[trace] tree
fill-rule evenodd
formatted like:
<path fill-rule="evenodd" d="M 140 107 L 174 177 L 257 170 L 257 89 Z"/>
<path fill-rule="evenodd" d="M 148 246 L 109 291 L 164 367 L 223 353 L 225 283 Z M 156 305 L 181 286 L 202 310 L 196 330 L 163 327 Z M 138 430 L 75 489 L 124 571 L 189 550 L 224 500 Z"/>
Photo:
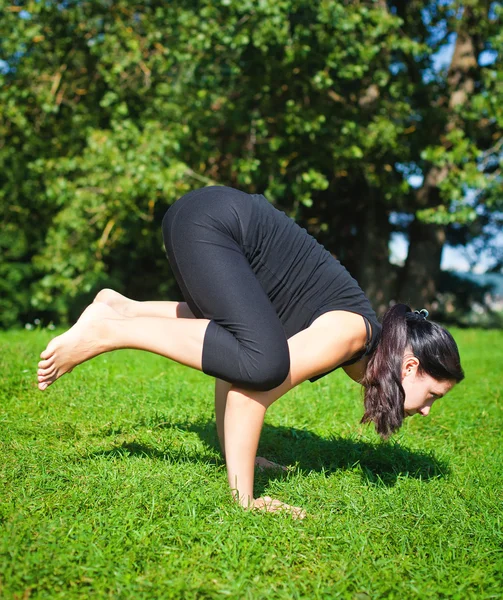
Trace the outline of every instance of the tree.
<path fill-rule="evenodd" d="M 159 225 L 165 208 L 186 190 L 213 182 L 263 193 L 321 241 L 351 270 L 380 310 L 400 294 L 416 304 L 433 300 L 442 245 L 447 236 L 476 227 L 476 208 L 466 204 L 466 189 L 478 189 L 477 202 L 491 216 L 498 206 L 502 76 L 497 63 L 482 65 L 480 58 L 487 50 L 501 51 L 500 6 L 485 2 L 365 2 L 288 0 L 160 2 L 69 1 L 61 4 L 43 0 L 4 5 L 6 17 L 0 22 L 0 48 L 5 61 L 0 83 L 0 131 L 9 143 L 0 148 L 2 187 L 0 201 L 5 225 L 0 240 L 4 253 L 0 267 L 6 280 L 3 325 L 35 312 L 70 319 L 99 286 L 108 283 L 136 297 L 171 294 L 175 289 L 163 253 Z M 412 215 L 410 255 L 402 277 L 398 278 L 388 259 L 391 211 Z M 448 74 L 432 70 L 433 55 L 458 29 L 457 53 Z M 407 180 L 412 173 L 425 175 L 422 188 L 417 192 Z M 424 244 L 430 239 L 432 257 L 425 269 Z M 474 54 L 466 63 L 465 54 L 470 42 Z"/>
<path fill-rule="evenodd" d="M 501 108 L 501 86 L 494 85 L 500 77 L 495 64 L 482 66 L 481 55 L 489 50 L 501 53 L 501 29 L 499 23 L 501 8 L 494 2 L 473 2 L 434 4 L 429 7 L 430 18 L 445 25 L 446 35 L 436 44 L 443 45 L 447 36 L 456 33 L 455 49 L 448 70 L 437 75 L 438 94 L 434 102 L 425 109 L 437 111 L 430 135 L 429 143 L 421 152 L 421 171 L 424 176 L 423 184 L 417 191 L 414 204 L 416 216 L 409 229 L 410 247 L 399 289 L 400 297 L 421 299 L 427 305 L 435 298 L 436 286 L 440 273 L 441 252 L 448 235 L 453 239 L 457 228 L 479 221 L 475 208 L 467 202 L 469 189 L 476 190 L 476 201 L 480 206 L 487 202 L 486 209 L 494 204 L 490 199 L 497 189 L 502 190 L 500 173 L 493 166 L 501 160 L 501 150 L 503 115 Z M 397 3 L 399 13 L 405 21 L 414 19 L 417 3 Z M 493 171 L 488 178 L 487 171 Z"/>

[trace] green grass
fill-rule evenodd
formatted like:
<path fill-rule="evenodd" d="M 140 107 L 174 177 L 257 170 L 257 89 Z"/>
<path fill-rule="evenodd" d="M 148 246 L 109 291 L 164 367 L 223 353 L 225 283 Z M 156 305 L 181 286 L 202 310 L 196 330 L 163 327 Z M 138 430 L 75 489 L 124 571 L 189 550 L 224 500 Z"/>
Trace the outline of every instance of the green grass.
<path fill-rule="evenodd" d="M 381 443 L 371 428 L 358 425 L 361 414 L 361 389 L 340 370 L 313 384 L 306 382 L 276 402 L 267 413 L 260 454 L 294 467 L 288 474 L 258 474 L 255 491 L 305 508 L 309 516 L 301 522 L 280 514 L 248 513 L 232 503 L 227 486 L 224 465 L 219 457 L 213 417 L 213 378 L 153 355 L 128 350 L 107 354 L 83 365 L 44 392 L 38 392 L 34 375 L 38 355 L 54 332 L 36 331 L 3 332 L 0 377 L 0 598 L 8 598 L 330 598 L 367 599 L 390 598 L 503 598 L 502 505 L 502 395 L 503 331 L 452 331 L 459 343 L 467 379 L 435 404 L 429 418 L 410 418 L 391 443 Z"/>

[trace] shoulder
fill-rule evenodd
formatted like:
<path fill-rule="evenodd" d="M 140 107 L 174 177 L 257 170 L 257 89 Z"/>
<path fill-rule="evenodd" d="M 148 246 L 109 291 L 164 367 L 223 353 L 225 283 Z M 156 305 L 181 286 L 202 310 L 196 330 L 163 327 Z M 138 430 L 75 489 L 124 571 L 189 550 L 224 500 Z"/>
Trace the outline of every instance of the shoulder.
<path fill-rule="evenodd" d="M 349 360 L 364 349 L 366 340 L 366 328 L 362 316 L 357 314 L 338 310 L 325 313 L 313 321 L 311 325 L 289 339 L 290 354 L 292 365 L 292 370 L 296 370 L 295 380 L 299 382 L 330 371 Z"/>
<path fill-rule="evenodd" d="M 332 333 L 337 333 L 339 337 L 351 342 L 354 347 L 353 355 L 365 347 L 367 336 L 367 332 L 364 317 L 360 314 L 344 310 L 332 310 L 322 314 L 313 321 L 309 328 L 322 328 Z"/>
<path fill-rule="evenodd" d="M 353 364 L 342 366 L 342 363 L 356 355 L 365 349 L 367 340 L 367 330 L 365 325 L 365 321 L 362 315 L 348 311 L 340 310 L 327 312 L 323 314 L 314 321 L 311 326 L 323 328 L 337 333 L 335 344 L 340 346 L 344 345 L 348 354 L 346 359 L 333 364 L 331 368 L 334 368 L 340 365 L 347 375 L 356 382 L 360 383 L 365 373 L 369 358 L 367 353 L 359 360 Z M 370 330 L 370 339 L 373 340 L 379 335 L 375 323 L 369 322 Z"/>

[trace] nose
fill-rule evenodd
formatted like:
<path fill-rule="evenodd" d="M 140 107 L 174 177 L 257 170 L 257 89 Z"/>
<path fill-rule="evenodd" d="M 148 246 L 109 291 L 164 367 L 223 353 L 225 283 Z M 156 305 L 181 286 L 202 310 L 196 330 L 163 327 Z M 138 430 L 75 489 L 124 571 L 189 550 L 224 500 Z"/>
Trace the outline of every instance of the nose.
<path fill-rule="evenodd" d="M 431 408 L 430 406 L 426 406 L 422 408 L 417 411 L 423 416 L 428 416 L 429 413 Z"/>

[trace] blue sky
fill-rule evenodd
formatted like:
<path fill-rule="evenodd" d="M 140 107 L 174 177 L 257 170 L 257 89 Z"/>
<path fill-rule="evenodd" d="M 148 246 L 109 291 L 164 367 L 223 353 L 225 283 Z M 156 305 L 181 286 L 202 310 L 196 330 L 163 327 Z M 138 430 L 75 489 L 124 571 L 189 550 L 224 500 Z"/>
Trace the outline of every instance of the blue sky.
<path fill-rule="evenodd" d="M 457 248 L 445 245 L 443 250 L 441 262 L 441 269 L 446 270 L 481 273 L 486 272 L 493 264 L 489 254 L 487 253 L 481 255 L 478 263 L 471 270 L 470 264 L 466 258 L 464 248 Z M 391 262 L 395 264 L 403 265 L 407 255 L 408 247 L 408 241 L 404 235 L 396 233 L 392 234 L 392 238 L 389 245 L 391 258 Z M 503 234 L 499 235 L 499 244 L 503 246 Z"/>

